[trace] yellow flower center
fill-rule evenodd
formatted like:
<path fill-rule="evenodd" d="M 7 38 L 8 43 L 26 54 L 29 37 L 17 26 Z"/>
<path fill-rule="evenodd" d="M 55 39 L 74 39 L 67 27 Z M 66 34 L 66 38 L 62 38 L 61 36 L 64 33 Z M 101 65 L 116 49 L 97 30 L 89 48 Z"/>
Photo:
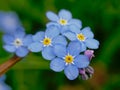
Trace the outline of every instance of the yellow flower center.
<path fill-rule="evenodd" d="M 23 46 L 22 40 L 18 38 L 16 39 L 15 39 L 13 44 L 17 47 L 21 46 L 22 44 Z"/>
<path fill-rule="evenodd" d="M 61 25 L 66 25 L 67 24 L 67 20 L 63 19 L 60 19 L 59 22 Z"/>
<path fill-rule="evenodd" d="M 81 34 L 77 34 L 77 39 L 81 41 L 84 41 L 85 40 L 85 36 L 84 35 L 80 33 Z"/>
<path fill-rule="evenodd" d="M 47 46 L 51 45 L 51 39 L 49 38 L 44 38 L 43 43 L 46 47 Z"/>
<path fill-rule="evenodd" d="M 65 62 L 69 64 L 72 63 L 73 63 L 74 57 L 70 55 L 66 55 L 65 58 Z"/>

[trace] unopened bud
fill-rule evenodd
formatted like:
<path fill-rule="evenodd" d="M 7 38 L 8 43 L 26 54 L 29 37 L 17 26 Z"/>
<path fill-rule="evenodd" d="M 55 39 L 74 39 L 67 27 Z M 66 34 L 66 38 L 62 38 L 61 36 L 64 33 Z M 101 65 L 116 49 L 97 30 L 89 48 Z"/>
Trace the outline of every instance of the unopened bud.
<path fill-rule="evenodd" d="M 86 50 L 84 53 L 84 55 L 88 56 L 91 61 L 92 57 L 96 57 L 94 55 L 94 51 L 92 50 Z"/>
<path fill-rule="evenodd" d="M 93 74 L 94 73 L 94 69 L 90 66 L 89 66 L 85 68 L 85 71 L 88 73 Z"/>

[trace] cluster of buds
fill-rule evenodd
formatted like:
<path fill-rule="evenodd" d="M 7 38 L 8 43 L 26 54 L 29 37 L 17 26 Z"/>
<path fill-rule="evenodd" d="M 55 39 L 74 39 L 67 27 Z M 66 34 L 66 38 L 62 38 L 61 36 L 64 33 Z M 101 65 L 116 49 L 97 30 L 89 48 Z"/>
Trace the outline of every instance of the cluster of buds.
<path fill-rule="evenodd" d="M 79 74 L 82 80 L 87 80 L 92 77 L 93 73 L 94 75 L 94 69 L 90 66 L 88 66 L 84 68 L 80 68 L 79 70 Z M 88 59 L 91 60 L 94 56 L 95 58 L 94 54 L 94 51 L 92 50 L 87 50 L 83 53 L 90 58 Z"/>

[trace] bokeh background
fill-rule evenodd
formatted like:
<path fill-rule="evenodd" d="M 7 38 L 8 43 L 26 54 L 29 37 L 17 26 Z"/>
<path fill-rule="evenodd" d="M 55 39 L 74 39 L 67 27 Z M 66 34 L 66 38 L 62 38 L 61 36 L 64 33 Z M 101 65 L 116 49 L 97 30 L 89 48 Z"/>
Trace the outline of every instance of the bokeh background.
<path fill-rule="evenodd" d="M 20 62 L 18 63 L 7 72 L 6 75 L 7 76 L 6 83 L 11 86 L 13 90 L 120 90 L 120 36 L 120 0 L 0 0 L 0 11 L 4 11 L 6 12 L 11 11 L 16 12 L 20 19 L 27 33 L 31 33 L 34 34 L 38 31 L 41 30 L 45 30 L 48 20 L 45 15 L 46 12 L 50 10 L 56 13 L 61 9 L 66 9 L 71 11 L 74 18 L 79 18 L 82 22 L 83 27 L 90 26 L 95 35 L 95 38 L 100 41 L 100 46 L 98 50 L 95 50 L 95 58 L 92 59 L 91 65 L 95 70 L 95 72 L 92 78 L 86 81 L 84 81 L 79 78 L 75 80 L 71 81 L 66 78 L 63 72 L 59 73 L 53 72 L 49 67 L 49 61 L 47 61 L 42 58 L 40 53 L 31 53 Z M 2 47 L 3 43 L 1 38 L 3 33 L 0 33 L 0 63 L 2 63 L 7 60 L 11 57 L 11 54 L 6 52 Z"/>

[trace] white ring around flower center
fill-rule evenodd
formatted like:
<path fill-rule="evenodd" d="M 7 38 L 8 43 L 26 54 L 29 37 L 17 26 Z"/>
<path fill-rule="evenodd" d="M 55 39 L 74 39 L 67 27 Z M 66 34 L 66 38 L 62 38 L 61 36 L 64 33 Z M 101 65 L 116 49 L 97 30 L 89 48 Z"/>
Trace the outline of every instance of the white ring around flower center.
<path fill-rule="evenodd" d="M 21 46 L 22 44 L 23 46 L 22 40 L 18 38 L 14 40 L 13 44 L 17 47 Z"/>
<path fill-rule="evenodd" d="M 70 64 L 74 64 L 73 60 L 74 62 L 74 56 L 73 56 L 68 53 L 64 58 L 63 56 L 63 58 L 66 63 L 66 65 Z"/>
<path fill-rule="evenodd" d="M 79 34 L 76 35 L 76 36 L 78 40 L 83 41 L 87 38 L 81 33 Z"/>
<path fill-rule="evenodd" d="M 61 25 L 67 25 L 68 21 L 67 23 L 67 20 L 63 19 L 60 19 L 59 22 Z"/>
<path fill-rule="evenodd" d="M 46 37 L 42 40 L 44 41 L 40 41 L 42 42 L 44 46 L 49 46 L 53 44 L 51 44 L 52 42 L 51 38 L 47 37 Z"/>

